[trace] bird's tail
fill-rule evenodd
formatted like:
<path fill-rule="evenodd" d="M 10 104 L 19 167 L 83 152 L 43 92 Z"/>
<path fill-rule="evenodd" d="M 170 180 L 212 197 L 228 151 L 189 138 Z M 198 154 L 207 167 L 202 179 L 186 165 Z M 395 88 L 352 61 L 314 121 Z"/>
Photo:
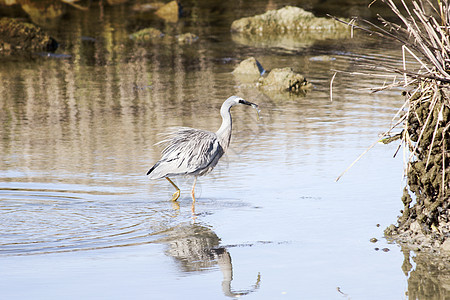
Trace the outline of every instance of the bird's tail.
<path fill-rule="evenodd" d="M 157 163 L 151 168 L 150 169 L 147 173 L 146 175 L 150 177 L 152 176 L 149 176 L 159 164 L 159 162 Z"/>

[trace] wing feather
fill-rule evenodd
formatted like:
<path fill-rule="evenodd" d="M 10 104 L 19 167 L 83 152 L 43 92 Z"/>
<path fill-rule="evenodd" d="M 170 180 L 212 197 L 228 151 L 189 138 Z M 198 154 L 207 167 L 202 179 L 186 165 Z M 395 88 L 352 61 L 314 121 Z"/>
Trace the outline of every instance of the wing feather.
<path fill-rule="evenodd" d="M 216 134 L 208 131 L 201 130 L 185 127 L 180 127 L 167 134 L 166 139 L 157 144 L 165 144 L 165 148 L 162 152 L 162 158 L 151 168 L 147 174 L 151 180 L 168 176 L 185 175 L 192 175 L 199 176 L 207 174 L 213 169 L 224 152 L 218 141 Z"/>

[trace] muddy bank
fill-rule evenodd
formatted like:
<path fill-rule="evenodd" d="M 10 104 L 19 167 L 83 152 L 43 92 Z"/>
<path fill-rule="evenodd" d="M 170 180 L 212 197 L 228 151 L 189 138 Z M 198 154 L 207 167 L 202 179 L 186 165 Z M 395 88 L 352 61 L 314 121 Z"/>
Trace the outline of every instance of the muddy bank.
<path fill-rule="evenodd" d="M 413 250 L 450 256 L 450 193 L 448 177 L 450 170 L 450 155 L 447 151 L 450 147 L 450 138 L 448 130 L 450 126 L 450 110 L 446 96 L 440 91 L 435 94 L 422 93 L 417 100 L 412 102 L 403 133 L 408 141 L 412 141 L 409 147 L 410 152 L 414 154 L 414 159 L 408 162 L 406 171 L 407 183 L 401 198 L 404 207 L 397 221 L 397 225 L 391 225 L 384 231 L 387 237 L 400 243 Z M 430 97 L 437 102 L 422 100 Z"/>
<path fill-rule="evenodd" d="M 406 171 L 407 179 L 407 185 L 404 189 L 402 200 L 404 207 L 398 220 L 398 226 L 392 225 L 385 230 L 386 235 L 408 245 L 412 248 L 420 251 L 437 252 L 450 252 L 450 193 L 448 177 L 450 170 L 450 136 L 449 132 L 450 124 L 450 117 L 449 96 L 445 90 L 428 83 L 420 93 L 412 94 L 407 96 L 411 104 L 404 125 L 406 129 L 402 133 L 414 158 L 408 162 Z"/>

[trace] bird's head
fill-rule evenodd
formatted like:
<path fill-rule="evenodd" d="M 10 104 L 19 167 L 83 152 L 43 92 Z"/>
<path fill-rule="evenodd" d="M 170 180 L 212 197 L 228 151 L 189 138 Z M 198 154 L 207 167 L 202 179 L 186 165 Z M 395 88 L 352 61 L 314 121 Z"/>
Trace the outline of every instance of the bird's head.
<path fill-rule="evenodd" d="M 242 104 L 250 106 L 258 110 L 258 105 L 254 103 L 247 101 L 240 97 L 236 96 L 231 96 L 225 101 L 224 105 L 228 104 L 227 106 L 231 107 L 238 104 Z"/>
<path fill-rule="evenodd" d="M 230 96 L 223 104 L 221 110 L 221 114 L 229 112 L 230 108 L 235 105 L 240 104 L 247 105 L 252 107 L 256 109 L 258 116 L 258 120 L 259 118 L 259 114 L 260 110 L 258 109 L 258 105 L 254 103 L 247 101 L 240 97 L 236 96 Z"/>
<path fill-rule="evenodd" d="M 231 135 L 232 122 L 230 110 L 234 105 L 241 104 L 250 106 L 256 109 L 259 120 L 259 112 L 258 105 L 254 103 L 245 100 L 237 96 L 231 96 L 223 103 L 221 108 L 220 113 L 223 119 L 222 124 L 218 131 L 216 133 L 219 138 L 222 141 L 220 142 L 222 146 L 226 150 L 230 141 Z"/>

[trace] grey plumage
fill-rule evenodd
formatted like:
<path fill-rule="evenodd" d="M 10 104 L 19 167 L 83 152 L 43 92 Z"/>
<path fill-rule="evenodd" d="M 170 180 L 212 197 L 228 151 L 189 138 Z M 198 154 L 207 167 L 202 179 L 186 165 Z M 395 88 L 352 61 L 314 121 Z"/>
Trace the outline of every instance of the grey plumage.
<path fill-rule="evenodd" d="M 166 145 L 162 153 L 162 157 L 147 173 L 149 179 L 155 179 L 166 178 L 177 190 L 172 200 L 176 200 L 179 196 L 179 188 L 168 178 L 174 176 L 190 175 L 195 177 L 205 175 L 211 172 L 227 149 L 230 143 L 232 127 L 232 122 L 230 110 L 234 105 L 240 104 L 249 105 L 257 109 L 257 105 L 236 96 L 232 96 L 225 101 L 222 105 L 220 111 L 222 118 L 222 124 L 218 131 L 214 133 L 208 131 L 185 127 L 180 127 L 169 133 L 166 140 L 159 142 Z M 195 185 L 195 180 L 192 192 L 192 196 L 195 201 L 194 193 Z"/>
<path fill-rule="evenodd" d="M 165 148 L 162 152 L 162 157 L 147 173 L 149 179 L 157 179 L 165 177 L 169 177 L 183 175 L 191 175 L 198 176 L 205 175 L 213 169 L 225 151 L 218 141 L 216 134 L 208 131 L 184 127 L 180 127 L 175 131 L 168 134 L 168 139 L 160 142 L 162 144 L 166 144 Z"/>

